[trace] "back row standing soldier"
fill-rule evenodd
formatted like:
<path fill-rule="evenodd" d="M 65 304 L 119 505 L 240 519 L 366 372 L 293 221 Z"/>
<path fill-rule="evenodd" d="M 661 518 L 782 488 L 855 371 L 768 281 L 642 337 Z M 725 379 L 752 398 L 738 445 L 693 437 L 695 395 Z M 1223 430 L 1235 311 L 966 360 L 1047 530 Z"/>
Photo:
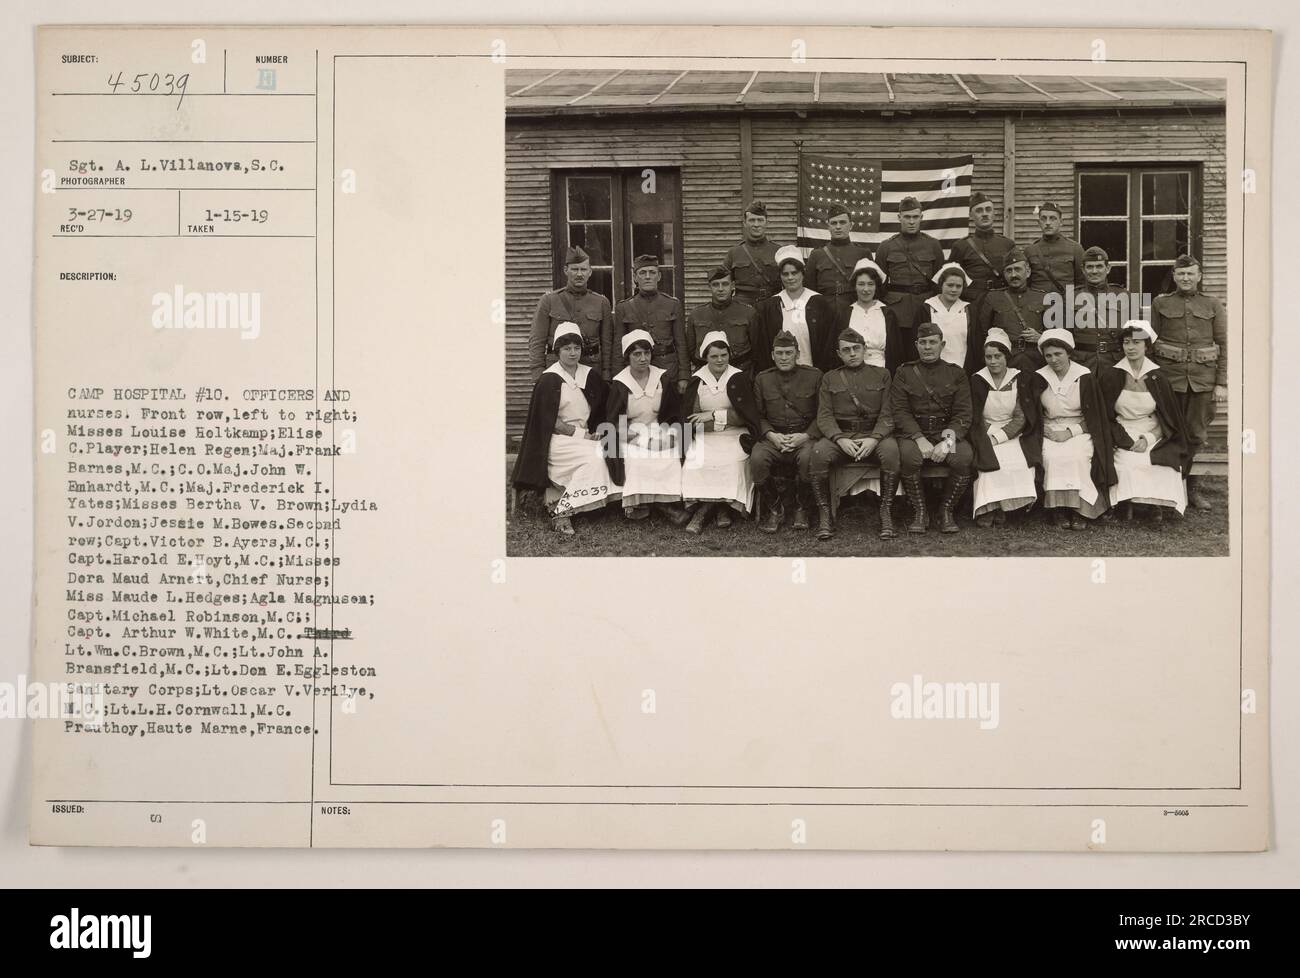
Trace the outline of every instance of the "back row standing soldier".
<path fill-rule="evenodd" d="M 1200 291 L 1201 269 L 1197 257 L 1186 254 L 1177 258 L 1173 269 L 1174 291 L 1154 298 L 1151 310 L 1151 323 L 1157 335 L 1153 348 L 1153 359 L 1167 378 L 1183 413 L 1183 423 L 1188 445 L 1188 468 L 1204 444 L 1208 428 L 1217 413 L 1217 405 L 1227 401 L 1227 313 L 1220 301 Z M 1196 477 L 1187 474 L 1188 504 L 1201 512 L 1211 509 L 1211 503 L 1199 494 Z"/>
<path fill-rule="evenodd" d="M 575 246 L 567 249 L 564 258 L 565 287 L 544 294 L 540 300 L 532 322 L 528 342 L 528 361 L 529 369 L 534 385 L 548 366 L 556 361 L 556 356 L 549 349 L 555 327 L 566 322 L 576 324 L 581 332 L 582 352 L 580 363 L 596 369 L 607 382 L 610 378 L 607 357 L 602 354 L 602 342 L 612 331 L 612 313 L 609 301 L 603 294 L 587 290 L 587 284 L 592 272 L 589 256 L 583 249 Z"/>
<path fill-rule="evenodd" d="M 920 230 L 923 217 L 923 209 L 918 197 L 908 196 L 900 200 L 898 213 L 901 231 L 882 242 L 874 259 L 887 275 L 884 302 L 895 312 L 905 348 L 910 350 L 916 338 L 917 325 L 924 317 L 924 300 L 938 291 L 932 278 L 944 263 L 943 250 L 938 240 Z"/>
<path fill-rule="evenodd" d="M 721 331 L 726 335 L 730 350 L 729 363 L 743 370 L 751 370 L 753 353 L 753 332 L 754 308 L 734 297 L 735 288 L 730 270 L 724 265 L 716 265 L 708 274 L 708 285 L 711 297 L 709 302 L 693 307 L 687 319 L 686 330 L 686 345 L 691 352 L 697 367 L 703 365 L 705 360 L 697 355 L 702 339 L 710 332 Z"/>
<path fill-rule="evenodd" d="M 723 263 L 731 273 L 735 288 L 736 297 L 748 305 L 756 308 L 758 303 L 780 291 L 781 285 L 775 257 L 779 245 L 766 237 L 767 210 L 762 200 L 754 200 L 747 207 L 744 216 L 744 236 L 741 242 L 728 249 Z"/>
<path fill-rule="evenodd" d="M 621 348 L 622 337 L 635 330 L 645 330 L 653 339 L 652 365 L 665 370 L 664 380 L 675 382 L 679 394 L 684 393 L 690 374 L 690 358 L 685 339 L 685 328 L 680 305 L 675 298 L 659 291 L 661 276 L 658 256 L 642 255 L 636 257 L 633 264 L 633 275 L 636 287 L 634 295 L 619 302 L 613 313 L 609 338 L 602 342 L 603 356 L 602 375 L 611 376 L 617 372 L 614 368 L 614 351 Z"/>
<path fill-rule="evenodd" d="M 1137 318 L 1140 310 L 1128 311 L 1126 290 L 1109 282 L 1110 263 L 1107 253 L 1101 247 L 1091 246 L 1084 253 L 1083 269 L 1086 282 L 1083 287 L 1075 290 L 1072 327 L 1074 331 L 1075 347 L 1072 355 L 1075 360 L 1096 374 L 1105 368 L 1113 366 L 1123 358 L 1121 332 L 1126 321 Z"/>
<path fill-rule="evenodd" d="M 979 191 L 971 196 L 971 214 L 975 227 L 967 237 L 955 242 L 951 250 L 950 260 L 960 264 L 970 280 L 962 296 L 973 306 L 971 318 L 973 323 L 979 323 L 986 295 L 992 290 L 1004 288 L 1006 284 L 1002 274 L 1006 255 L 1016 246 L 1013 240 L 994 231 L 995 208 L 991 199 Z"/>
<path fill-rule="evenodd" d="M 1044 293 L 1055 293 L 1065 297 L 1067 286 L 1080 287 L 1084 285 L 1084 252 L 1080 244 L 1060 233 L 1062 212 L 1055 203 L 1048 201 L 1039 206 L 1037 216 L 1041 234 L 1040 238 L 1024 248 L 1031 272 L 1028 286 Z"/>
<path fill-rule="evenodd" d="M 808 255 L 805 268 L 805 286 L 829 299 L 836 309 L 845 309 L 856 300 L 856 292 L 850 279 L 858 260 L 871 257 L 870 249 L 864 245 L 854 243 L 851 238 L 853 220 L 847 205 L 835 203 L 827 208 L 826 215 L 830 238 L 827 244 L 814 250 Z"/>

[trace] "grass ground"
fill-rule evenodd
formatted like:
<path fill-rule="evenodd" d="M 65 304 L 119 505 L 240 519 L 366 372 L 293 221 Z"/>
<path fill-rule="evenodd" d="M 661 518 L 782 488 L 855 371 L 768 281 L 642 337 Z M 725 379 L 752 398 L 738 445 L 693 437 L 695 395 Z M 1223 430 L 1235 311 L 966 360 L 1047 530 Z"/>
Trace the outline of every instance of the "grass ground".
<path fill-rule="evenodd" d="M 541 501 L 523 493 L 513 518 L 507 517 L 507 553 L 511 556 L 649 556 L 672 557 L 723 556 L 836 556 L 840 557 L 993 556 L 1223 556 L 1228 554 L 1228 494 L 1226 477 L 1201 477 L 1200 483 L 1214 508 L 1208 513 L 1189 510 L 1183 518 L 1168 510 L 1164 524 L 1154 525 L 1140 515 L 1134 523 L 1095 521 L 1086 532 L 1057 529 L 1042 510 L 1009 518 L 1019 524 L 982 529 L 967 516 L 958 517 L 959 534 L 941 534 L 933 527 L 925 535 L 910 535 L 901 524 L 899 537 L 892 541 L 879 540 L 876 497 L 870 493 L 853 498 L 839 508 L 835 538 L 819 543 L 811 532 L 795 532 L 787 524 L 776 534 L 761 533 L 751 519 L 736 519 L 728 530 L 709 525 L 699 537 L 693 536 L 656 515 L 639 523 L 623 519 L 618 504 L 573 518 L 576 536 L 570 539 L 553 532 Z M 900 497 L 893 506 L 896 524 L 911 517 L 907 503 Z"/>

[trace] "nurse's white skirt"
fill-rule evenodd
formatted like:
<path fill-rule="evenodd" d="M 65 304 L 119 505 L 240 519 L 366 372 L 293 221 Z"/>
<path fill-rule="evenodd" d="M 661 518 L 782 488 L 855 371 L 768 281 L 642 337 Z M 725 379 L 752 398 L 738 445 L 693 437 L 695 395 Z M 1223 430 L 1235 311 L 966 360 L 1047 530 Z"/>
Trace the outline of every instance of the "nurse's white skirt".
<path fill-rule="evenodd" d="M 1018 437 L 993 446 L 999 470 L 987 472 L 977 472 L 973 492 L 973 517 L 996 510 L 1011 511 L 1030 506 L 1037 498 L 1034 470 L 1027 463 Z"/>
<path fill-rule="evenodd" d="M 1113 502 L 1127 501 L 1173 508 L 1181 515 L 1185 509 L 1187 500 L 1185 485 L 1179 470 L 1171 467 L 1153 464 L 1150 458 L 1150 450 L 1140 453 L 1116 448 L 1114 455 L 1115 465 L 1118 482 L 1113 491 Z"/>
<path fill-rule="evenodd" d="M 1044 476 L 1044 505 L 1049 508 L 1074 508 L 1087 518 L 1099 516 L 1107 509 L 1106 500 L 1092 481 L 1091 466 L 1094 451 L 1091 435 L 1086 433 L 1074 436 L 1063 442 L 1056 442 L 1044 437 L 1042 444 Z"/>
<path fill-rule="evenodd" d="M 681 470 L 681 497 L 688 502 L 723 502 L 742 513 L 748 513 L 751 509 L 754 487 L 749 469 L 748 458 L 740 443 L 742 429 L 729 428 L 720 432 L 706 432 L 694 435 Z"/>
<path fill-rule="evenodd" d="M 675 442 L 661 437 L 658 432 L 645 431 L 640 435 L 637 442 L 623 444 L 623 454 L 625 473 L 624 483 L 621 488 L 623 508 L 628 508 L 651 503 L 670 503 L 681 501 L 683 476 L 682 460 Z"/>
<path fill-rule="evenodd" d="M 548 456 L 548 478 L 554 486 L 546 492 L 546 502 L 553 516 L 562 517 L 602 507 L 618 489 L 610 481 L 600 441 L 569 435 L 551 434 Z"/>

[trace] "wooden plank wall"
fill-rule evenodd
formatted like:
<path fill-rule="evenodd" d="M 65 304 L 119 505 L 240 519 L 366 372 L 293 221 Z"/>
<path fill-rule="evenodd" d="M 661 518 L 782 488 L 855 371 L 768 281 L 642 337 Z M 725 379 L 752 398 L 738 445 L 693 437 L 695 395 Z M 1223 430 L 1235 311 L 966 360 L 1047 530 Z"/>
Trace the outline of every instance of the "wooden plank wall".
<path fill-rule="evenodd" d="M 509 118 L 506 129 L 507 308 L 506 367 L 508 436 L 516 437 L 523 423 L 531 386 L 526 367 L 526 337 L 539 295 L 556 285 L 552 263 L 550 180 L 554 168 L 675 166 L 683 172 L 685 307 L 707 300 L 706 272 L 739 237 L 743 199 L 739 115 L 682 115 L 630 119 L 626 117 Z M 1063 208 L 1067 234 L 1074 230 L 1074 163 L 1079 162 L 1203 162 L 1204 249 L 1206 291 L 1222 298 L 1226 292 L 1224 113 L 1183 110 L 1159 113 L 1015 114 L 1015 238 L 1025 244 L 1038 236 L 1033 207 L 1050 198 Z M 780 242 L 794 240 L 797 181 L 793 139 L 804 139 L 804 152 L 882 158 L 972 153 L 975 157 L 974 189 L 988 193 L 1001 206 L 1004 194 L 1005 116 L 1001 113 L 881 118 L 854 113 L 815 115 L 802 119 L 786 114 L 751 113 L 753 193 L 768 203 L 771 235 Z"/>

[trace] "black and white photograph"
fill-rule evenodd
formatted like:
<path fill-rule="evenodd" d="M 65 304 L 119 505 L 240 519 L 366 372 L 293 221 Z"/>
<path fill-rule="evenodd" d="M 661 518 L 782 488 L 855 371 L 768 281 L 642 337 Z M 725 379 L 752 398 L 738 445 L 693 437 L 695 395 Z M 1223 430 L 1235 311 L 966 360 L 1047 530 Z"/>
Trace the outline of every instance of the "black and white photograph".
<path fill-rule="evenodd" d="M 1223 556 L 1229 552 L 1228 397 L 1236 368 L 1228 338 L 1224 80 L 1186 77 L 565 68 L 507 68 L 505 79 L 507 549 L 511 556 Z"/>

